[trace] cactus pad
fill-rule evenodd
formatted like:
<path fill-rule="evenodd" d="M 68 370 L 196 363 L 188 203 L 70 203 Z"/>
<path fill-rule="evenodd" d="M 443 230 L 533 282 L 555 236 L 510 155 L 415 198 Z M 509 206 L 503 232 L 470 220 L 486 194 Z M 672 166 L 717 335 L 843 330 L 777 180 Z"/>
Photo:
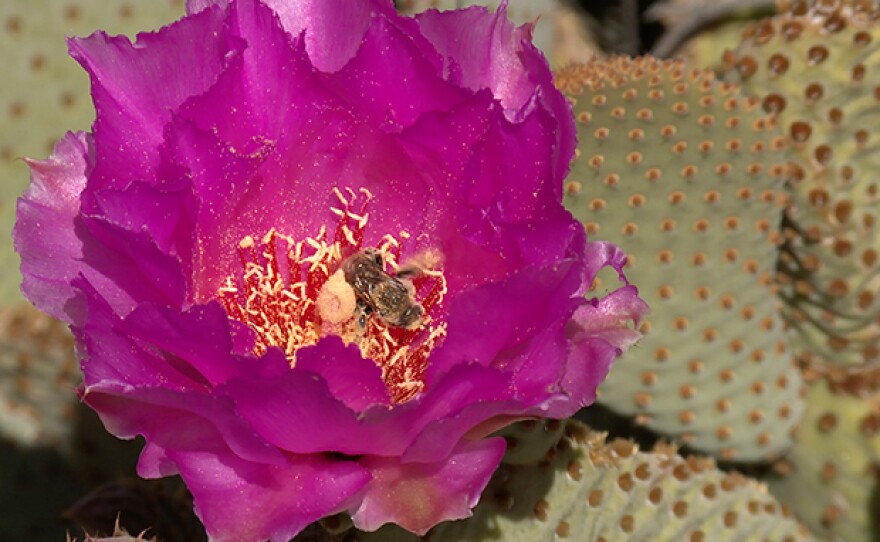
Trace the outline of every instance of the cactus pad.
<path fill-rule="evenodd" d="M 795 445 L 780 469 L 786 474 L 784 478 L 770 482 L 771 492 L 790 505 L 795 513 L 817 534 L 832 542 L 872 542 L 880 535 L 880 517 L 876 500 L 880 494 L 880 385 L 880 371 L 874 370 L 852 375 L 845 380 L 831 381 L 817 375 L 808 388 L 808 407 Z"/>
<path fill-rule="evenodd" d="M 790 433 L 802 410 L 799 375 L 792 367 L 774 293 L 774 273 L 782 212 L 785 138 L 778 134 L 757 100 L 743 97 L 735 85 L 718 82 L 709 71 L 687 69 L 683 62 L 645 57 L 635 59 L 615 58 L 572 67 L 557 73 L 557 85 L 573 100 L 580 142 L 563 202 L 584 223 L 591 238 L 613 240 L 630 256 L 627 272 L 653 311 L 643 326 L 645 336 L 640 344 L 617 362 L 600 391 L 599 402 L 683 443 L 728 459 L 747 461 L 769 458 L 790 445 Z"/>
<path fill-rule="evenodd" d="M 441 524 L 426 535 L 425 540 L 532 542 L 555 541 L 564 539 L 590 541 L 645 541 L 652 540 L 713 541 L 744 540 L 786 542 L 812 540 L 806 530 L 758 484 L 740 475 L 720 472 L 711 460 L 680 457 L 670 446 L 663 446 L 650 453 L 640 452 L 632 442 L 617 440 L 606 443 L 602 434 L 592 432 L 578 422 L 570 421 L 565 424 L 565 435 L 541 462 L 529 465 L 503 465 L 495 475 L 471 519 Z M 394 527 L 388 526 L 374 533 L 346 533 L 345 541 L 411 542 L 419 539 Z"/>
<path fill-rule="evenodd" d="M 73 350 L 73 339 L 63 324 L 24 303 L 11 308 L 0 309 L 0 435 L 23 445 L 34 446 L 56 446 L 68 439 L 74 417 L 74 410 L 79 401 L 73 389 L 81 378 Z"/>
<path fill-rule="evenodd" d="M 876 132 L 880 117 L 880 88 L 877 77 L 880 69 L 880 12 L 873 2 L 854 0 L 825 0 L 809 4 L 803 1 L 791 2 L 781 13 L 750 27 L 737 51 L 726 54 L 726 78 L 741 81 L 744 90 L 761 98 L 764 110 L 776 114 L 781 128 L 792 139 L 793 178 L 791 184 L 791 206 L 787 214 L 786 244 L 779 267 L 784 284 L 781 292 L 788 303 L 784 314 L 792 329 L 792 348 L 802 362 L 851 366 L 880 361 L 880 244 L 878 209 L 880 202 L 880 137 Z"/>

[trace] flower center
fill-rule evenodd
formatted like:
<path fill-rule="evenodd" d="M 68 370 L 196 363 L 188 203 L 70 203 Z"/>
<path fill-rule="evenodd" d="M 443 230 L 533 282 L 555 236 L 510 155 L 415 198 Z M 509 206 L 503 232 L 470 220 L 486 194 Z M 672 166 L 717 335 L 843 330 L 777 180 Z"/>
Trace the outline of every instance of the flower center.
<path fill-rule="evenodd" d="M 341 206 L 330 209 L 337 218 L 335 230 L 331 237 L 325 225 L 313 236 L 298 240 L 272 229 L 260 238 L 246 236 L 236 248 L 241 264 L 241 272 L 228 276 L 218 291 L 218 299 L 231 317 L 245 324 L 256 333 L 255 353 L 262 356 L 270 346 L 280 348 L 294 367 L 299 348 L 316 344 L 323 337 L 334 335 L 341 337 L 346 344 L 356 344 L 364 357 L 372 360 L 382 369 L 382 377 L 395 402 L 404 402 L 423 390 L 429 353 L 446 335 L 443 302 L 447 289 L 438 254 L 431 250 L 401 261 L 403 246 L 411 236 L 405 231 L 382 237 L 379 246 L 364 246 L 364 235 L 368 219 L 367 206 L 373 195 L 361 188 L 360 196 L 350 189 L 345 192 L 334 189 Z M 363 200 L 357 213 L 354 208 L 357 199 Z"/>

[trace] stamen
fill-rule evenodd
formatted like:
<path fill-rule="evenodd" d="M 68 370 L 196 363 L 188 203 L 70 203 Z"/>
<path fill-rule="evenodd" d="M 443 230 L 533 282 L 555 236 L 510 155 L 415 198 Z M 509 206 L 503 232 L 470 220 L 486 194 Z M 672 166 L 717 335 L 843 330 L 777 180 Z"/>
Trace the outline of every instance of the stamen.
<path fill-rule="evenodd" d="M 242 239 L 237 248 L 241 269 L 239 274 L 229 276 L 218 290 L 218 298 L 231 317 L 248 325 L 256 334 L 255 354 L 262 355 L 270 348 L 277 347 L 284 351 L 292 367 L 296 364 L 296 353 L 301 348 L 315 344 L 323 337 L 336 334 L 347 344 L 356 344 L 364 357 L 372 360 L 382 369 L 382 377 L 396 403 L 409 400 L 424 389 L 424 379 L 430 353 L 447 335 L 443 302 L 447 289 L 438 252 L 428 252 L 401 263 L 403 244 L 412 236 L 406 231 L 384 235 L 376 247 L 363 246 L 368 217 L 367 206 L 373 195 L 363 188 L 357 193 L 348 188 L 333 191 L 340 203 L 339 207 L 329 207 L 337 224 L 331 240 L 324 225 L 314 236 L 296 240 L 271 229 L 257 241 L 252 235 Z M 390 325 L 371 309 L 347 281 L 341 266 L 344 260 L 368 248 L 376 249 L 384 260 L 385 270 L 393 277 L 399 270 L 415 277 L 394 279 L 413 286 L 411 303 L 420 305 L 423 310 L 421 321 L 411 329 Z"/>

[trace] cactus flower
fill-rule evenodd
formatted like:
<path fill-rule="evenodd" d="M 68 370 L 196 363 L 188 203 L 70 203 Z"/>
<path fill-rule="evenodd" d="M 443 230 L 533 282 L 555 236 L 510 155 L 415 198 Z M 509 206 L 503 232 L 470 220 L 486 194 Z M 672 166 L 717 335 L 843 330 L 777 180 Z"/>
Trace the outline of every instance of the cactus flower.
<path fill-rule="evenodd" d="M 14 242 L 22 258 L 23 291 L 38 308 L 70 324 L 77 341 L 84 378 L 80 394 L 112 433 L 122 438 L 145 437 L 137 472 L 148 479 L 179 473 L 193 494 L 196 511 L 212 540 L 283 542 L 322 517 L 346 511 L 357 527 L 371 531 L 389 522 L 422 534 L 440 521 L 467 517 L 502 457 L 506 442 L 492 433 L 516 419 L 567 416 L 591 402 L 612 361 L 639 336 L 633 329 L 646 307 L 623 275 L 624 254 L 613 245 L 587 241 L 582 226 L 561 206 L 562 184 L 576 145 L 570 106 L 553 86 L 546 62 L 530 42 L 530 27 L 513 27 L 503 13 L 479 9 L 401 17 L 387 0 L 190 0 L 183 20 L 131 42 L 101 33 L 70 41 L 70 53 L 89 72 L 97 115 L 91 132 L 65 135 L 48 160 L 31 160 L 32 183 L 19 202 Z M 605 266 L 616 269 L 623 283 L 603 298 L 585 297 L 596 273 Z"/>

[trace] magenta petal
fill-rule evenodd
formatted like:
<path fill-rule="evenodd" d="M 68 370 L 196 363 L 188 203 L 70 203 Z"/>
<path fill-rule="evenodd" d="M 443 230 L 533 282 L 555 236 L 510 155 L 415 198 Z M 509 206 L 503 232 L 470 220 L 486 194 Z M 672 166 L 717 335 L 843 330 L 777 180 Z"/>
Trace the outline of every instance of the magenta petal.
<path fill-rule="evenodd" d="M 435 352 L 428 374 L 429 384 L 444 374 L 449 368 L 465 361 L 483 364 L 515 373 L 527 359 L 519 356 L 520 352 L 531 353 L 525 346 L 531 338 L 555 329 L 546 323 L 561 319 L 565 322 L 580 301 L 573 297 L 580 285 L 580 270 L 570 261 L 548 268 L 529 268 L 513 275 L 504 281 L 476 287 L 456 297 L 449 305 L 449 339 Z M 553 370 L 554 364 L 545 364 L 547 368 Z M 489 306 L 494 307 L 490 313 L 484 309 Z"/>
<path fill-rule="evenodd" d="M 178 471 L 168 455 L 170 451 L 179 450 L 200 451 L 227 448 L 233 450 L 241 459 L 262 464 L 283 464 L 285 460 L 282 454 L 257 436 L 249 426 L 236 416 L 230 401 L 222 397 L 212 397 L 206 394 L 189 394 L 166 389 L 156 386 L 134 390 L 121 384 L 104 384 L 86 387 L 82 392 L 83 401 L 98 412 L 106 428 L 117 437 L 128 439 L 143 435 L 147 442 L 138 464 L 138 473 L 145 477 L 158 477 L 174 474 Z"/>
<path fill-rule="evenodd" d="M 417 18 L 422 34 L 431 41 L 443 56 L 446 63 L 445 72 L 452 81 L 474 90 L 488 87 L 509 111 L 523 108 L 535 91 L 535 85 L 530 79 L 533 73 L 523 69 L 523 56 L 530 55 L 541 56 L 531 43 L 531 26 L 527 25 L 517 28 L 507 18 L 506 10 L 502 8 L 493 14 L 483 7 L 474 7 L 464 10 L 443 12 L 431 10 L 418 14 Z"/>
<path fill-rule="evenodd" d="M 107 189 L 95 192 L 90 202 L 93 206 L 93 210 L 86 211 L 104 216 L 118 226 L 132 232 L 147 231 L 151 239 L 162 253 L 170 254 L 189 260 L 193 242 L 189 237 L 193 228 L 194 200 L 189 183 L 166 184 L 160 187 L 141 182 L 134 182 L 123 189 Z"/>
<path fill-rule="evenodd" d="M 95 187 L 108 186 L 124 187 L 128 181 L 148 178 L 155 166 L 165 124 L 170 120 L 170 113 L 188 98 L 201 93 L 214 83 L 223 67 L 225 54 L 231 50 L 224 33 L 219 31 L 223 13 L 218 9 L 209 9 L 195 16 L 184 19 L 153 34 L 141 34 L 134 45 L 124 37 L 111 37 L 99 32 L 87 38 L 70 40 L 70 53 L 90 73 L 97 116 L 94 126 L 97 159 L 95 170 L 90 179 Z"/>
<path fill-rule="evenodd" d="M 184 361 L 165 355 L 148 342 L 119 333 L 124 323 L 106 302 L 98 297 L 97 291 L 82 280 L 78 285 L 87 301 L 88 316 L 83 328 L 74 328 L 83 357 L 82 366 L 85 376 L 85 387 L 107 382 L 118 383 L 134 387 L 154 385 L 158 382 L 171 389 L 201 391 L 207 388 L 206 379 Z"/>
<path fill-rule="evenodd" d="M 424 113 L 434 110 L 446 111 L 457 103 L 468 97 L 470 93 L 442 79 L 435 64 L 440 64 L 441 60 L 435 51 L 429 58 L 419 47 L 417 43 L 391 20 L 385 17 L 376 17 L 366 34 L 357 54 L 340 70 L 323 79 L 330 90 L 347 101 L 358 116 L 372 125 L 378 126 L 388 131 L 398 131 L 402 128 L 410 125 Z M 396 88 L 396 92 L 387 92 L 388 88 Z"/>
<path fill-rule="evenodd" d="M 417 15 L 421 33 L 433 43 L 444 57 L 446 77 L 471 89 L 489 88 L 508 111 L 511 118 L 518 119 L 538 106 L 551 112 L 559 123 L 558 136 L 560 147 L 554 167 L 555 178 L 561 181 L 569 169 L 569 158 L 574 152 L 577 137 L 569 103 L 555 88 L 545 59 L 531 42 L 532 24 L 516 28 L 508 19 L 503 3 L 496 13 L 492 14 L 482 7 L 473 7 L 465 10 L 441 12 L 430 10 Z M 551 183 L 559 192 L 560 199 L 562 184 Z"/>
<path fill-rule="evenodd" d="M 293 370 L 272 379 L 260 378 L 243 378 L 232 381 L 228 387 L 221 389 L 234 398 L 238 412 L 266 441 L 283 449 L 299 453 L 314 453 L 331 450 L 351 455 L 362 453 L 365 449 L 374 450 L 386 448 L 371 440 L 370 432 L 358 423 L 356 413 L 331 393 L 325 380 L 315 373 L 299 370 Z M 392 434 L 384 438 L 395 438 Z"/>
<path fill-rule="evenodd" d="M 216 303 L 203 306 L 197 306 L 184 313 L 153 305 L 143 305 L 130 315 L 117 329 L 122 334 L 143 341 L 162 353 L 169 364 L 178 366 L 190 374 L 209 385 L 214 386 L 242 373 L 244 359 L 232 355 L 232 343 L 226 312 Z"/>
<path fill-rule="evenodd" d="M 214 299 L 217 289 L 229 272 L 229 263 L 234 254 L 228 249 L 242 238 L 219 237 L 213 232 L 230 230 L 230 224 L 238 224 L 238 202 L 250 185 L 249 178 L 260 164 L 253 157 L 231 154 L 228 144 L 221 142 L 214 134 L 201 130 L 190 123 L 178 118 L 169 125 L 160 170 L 169 175 L 180 175 L 190 177 L 193 183 L 193 190 L 199 201 L 198 207 L 195 211 L 195 224 L 187 239 L 190 247 L 177 249 L 180 254 L 190 254 L 189 258 L 181 257 L 181 267 L 189 281 L 188 302 Z M 218 246 L 218 242 L 226 243 Z"/>
<path fill-rule="evenodd" d="M 599 384 L 604 381 L 616 357 L 620 355 L 620 351 L 613 345 L 601 339 L 594 338 L 576 343 L 566 360 L 565 371 L 560 381 L 560 386 L 566 391 L 566 401 L 549 401 L 539 409 L 535 409 L 533 413 L 538 416 L 560 419 L 572 416 L 581 408 L 592 404 L 597 396 L 596 391 Z"/>
<path fill-rule="evenodd" d="M 193 496 L 196 513 L 203 522 L 212 541 L 221 542 L 287 542 L 309 524 L 321 518 L 341 511 L 350 506 L 350 500 L 370 479 L 369 472 L 353 462 L 336 461 L 319 455 L 291 457 L 287 464 L 279 465 L 258 464 L 243 460 L 233 453 L 219 451 L 175 451 L 168 454 L 176 465 Z"/>
<path fill-rule="evenodd" d="M 570 216 L 560 207 L 561 187 L 554 183 L 546 183 L 545 179 L 554 178 L 557 162 L 559 122 L 546 111 L 537 108 L 517 123 L 508 123 L 500 115 L 495 118 L 486 139 L 481 145 L 480 162 L 472 165 L 471 177 L 464 182 L 470 186 L 462 199 L 465 204 L 481 207 L 490 212 L 488 226 L 503 226 L 531 221 L 556 220 L 571 220 Z M 518 146 L 527 140 L 536 154 L 522 153 Z"/>
<path fill-rule="evenodd" d="M 74 223 L 80 207 L 80 195 L 86 183 L 86 176 L 91 166 L 90 149 L 92 138 L 90 134 L 69 133 L 57 143 L 51 158 L 43 161 L 27 160 L 31 173 L 31 184 L 18 202 L 17 211 L 18 218 L 13 231 L 14 245 L 22 260 L 23 292 L 37 307 L 56 318 L 67 321 L 72 320 L 65 312 L 65 305 L 76 295 L 70 281 L 84 270 L 81 262 L 82 244 L 75 234 Z"/>
<path fill-rule="evenodd" d="M 126 314 L 140 303 L 155 303 L 181 307 L 185 294 L 185 285 L 179 259 L 161 250 L 152 236 L 145 230 L 131 231 L 107 218 L 93 215 L 80 215 L 76 225 L 83 240 L 82 259 L 90 271 L 85 276 L 100 288 L 107 287 L 108 291 L 103 295 L 117 299 L 113 304 L 119 314 Z"/>
<path fill-rule="evenodd" d="M 79 289 L 88 311 L 82 327 L 74 327 L 82 351 L 86 386 L 107 382 L 121 383 L 136 388 L 140 386 L 149 387 L 160 381 L 166 387 L 204 392 L 234 377 L 245 375 L 257 375 L 268 379 L 288 370 L 288 363 L 281 352 L 273 350 L 257 360 L 249 356 L 243 357 L 237 353 L 228 317 L 223 309 L 216 303 L 194 307 L 184 312 L 161 306 L 143 304 L 123 318 L 113 312 L 112 308 L 88 282 L 81 280 L 74 283 Z"/>
<path fill-rule="evenodd" d="M 252 378 L 241 377 L 222 390 L 234 399 L 239 413 L 265 440 L 282 449 L 298 453 L 313 453 L 321 451 L 331 451 L 352 455 L 374 454 L 383 455 L 401 455 L 419 434 L 433 421 L 457 415 L 462 409 L 474 403 L 510 400 L 512 391 L 498 371 L 472 364 L 462 364 L 453 368 L 447 377 L 434 385 L 431 393 L 390 409 L 383 405 L 378 405 L 358 415 L 331 393 L 325 380 L 313 373 L 297 369 L 268 379 L 259 374 Z M 457 439 L 454 433 L 449 433 L 440 449 L 450 449 Z"/>
<path fill-rule="evenodd" d="M 416 462 L 420 463 L 441 461 L 451 453 L 455 446 L 464 439 L 473 438 L 482 438 L 522 417 L 522 413 L 529 409 L 521 400 L 509 398 L 498 397 L 491 401 L 474 402 L 455 414 L 435 421 L 426 427 L 401 457 L 403 462 Z"/>
<path fill-rule="evenodd" d="M 395 15 L 391 0 L 365 0 L 354 2 L 350 0 L 300 0 L 296 2 L 285 0 L 267 0 L 267 4 L 276 12 L 285 30 L 293 37 L 305 32 L 306 47 L 312 63 L 321 71 L 330 72 L 338 70 L 353 56 L 363 40 L 364 35 L 376 14 Z"/>
<path fill-rule="evenodd" d="M 297 360 L 297 369 L 312 372 L 321 376 L 326 382 L 332 395 L 357 413 L 375 404 L 390 405 L 390 394 L 382 379 L 381 369 L 371 360 L 363 358 L 358 348 L 353 345 L 345 346 L 339 338 L 331 337 L 322 341 L 319 347 L 304 348 L 299 352 Z"/>
<path fill-rule="evenodd" d="M 393 522 L 414 533 L 424 535 L 429 529 L 442 521 L 471 517 L 471 509 L 476 505 L 492 474 L 500 461 L 505 449 L 504 439 L 494 438 L 473 442 L 462 441 L 448 459 L 438 463 L 400 463 L 394 458 L 364 458 L 360 463 L 370 470 L 373 478 L 366 486 L 364 499 L 352 513 L 354 525 L 363 530 L 374 531 L 386 523 Z"/>
<path fill-rule="evenodd" d="M 626 351 L 638 341 L 641 335 L 636 329 L 639 323 L 649 312 L 648 306 L 638 295 L 638 290 L 633 286 L 627 286 L 618 289 L 600 299 L 594 299 L 578 308 L 572 319 L 570 332 L 573 340 L 577 342 L 583 338 L 590 337 L 600 338 L 610 343 L 622 352 Z"/>
<path fill-rule="evenodd" d="M 290 35 L 295 37 L 305 32 L 306 45 L 312 63 L 322 71 L 331 72 L 340 69 L 355 53 L 363 40 L 363 36 L 376 14 L 395 15 L 391 0 L 362 0 L 355 2 L 348 0 L 265 0 L 265 4 L 277 14 L 284 28 Z M 225 6 L 229 5 L 229 0 L 187 0 L 187 13 L 195 13 L 214 5 Z"/>

